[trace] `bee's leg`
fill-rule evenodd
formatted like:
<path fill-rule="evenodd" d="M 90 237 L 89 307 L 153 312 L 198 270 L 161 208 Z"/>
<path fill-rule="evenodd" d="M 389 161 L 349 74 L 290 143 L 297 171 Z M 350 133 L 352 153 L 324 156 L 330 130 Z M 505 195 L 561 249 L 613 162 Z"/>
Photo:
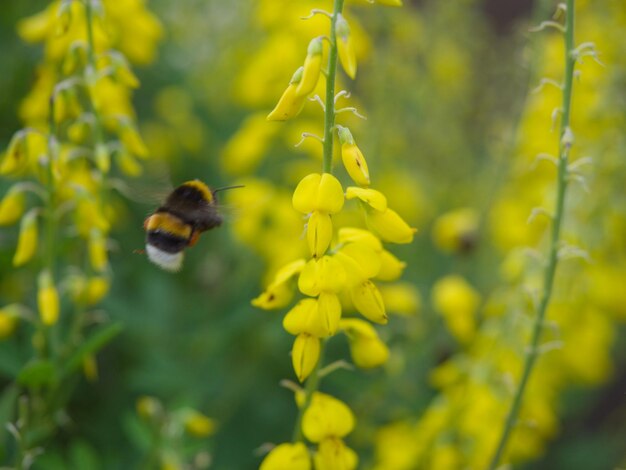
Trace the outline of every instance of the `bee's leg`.
<path fill-rule="evenodd" d="M 190 247 L 194 246 L 197 242 L 199 238 L 200 234 L 200 232 L 194 230 L 191 235 L 190 237 L 187 245 Z"/>

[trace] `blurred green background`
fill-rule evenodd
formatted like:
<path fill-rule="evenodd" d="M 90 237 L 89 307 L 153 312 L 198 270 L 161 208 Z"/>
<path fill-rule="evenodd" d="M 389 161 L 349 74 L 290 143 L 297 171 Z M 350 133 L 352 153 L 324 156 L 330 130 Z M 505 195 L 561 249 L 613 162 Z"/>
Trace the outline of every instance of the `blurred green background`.
<path fill-rule="evenodd" d="M 370 165 L 380 173 L 406 171 L 416 183 L 414 220 L 421 231 L 415 243 L 395 251 L 410 264 L 403 278 L 419 287 L 424 305 L 417 317 L 394 319 L 384 334 L 396 358 L 387 368 L 368 372 L 337 372 L 324 381 L 324 389 L 349 402 L 360 422 L 351 441 L 366 468 L 373 458 L 371 439 L 377 426 L 407 416 L 419 417 L 435 393 L 427 380 L 429 371 L 455 352 L 457 345 L 429 304 L 429 289 L 438 278 L 453 271 L 467 276 L 481 293 L 493 291 L 501 280 L 494 273 L 503 258 L 484 225 L 495 199 L 515 170 L 511 157 L 528 90 L 537 80 L 532 54 L 543 46 L 527 33 L 529 25 L 553 11 L 551 2 L 491 0 L 447 2 L 406 0 L 404 11 L 357 8 L 354 14 L 368 34 L 371 50 L 359 67 L 359 77 L 351 88 L 369 118 L 358 143 L 370 153 Z M 255 207 L 225 207 L 226 225 L 205 235 L 196 247 L 188 251 L 184 271 L 174 275 L 161 271 L 133 251 L 144 245 L 142 222 L 156 204 L 131 199 L 122 220 L 112 232 L 117 244 L 110 258 L 114 271 L 112 291 L 101 306 L 107 316 L 124 324 L 124 332 L 97 357 L 101 376 L 95 384 L 81 381 L 67 412 L 69 420 L 35 468 L 72 468 L 81 452 L 98 457 L 93 468 L 134 468 L 142 460 L 142 435 L 134 407 L 140 395 L 156 396 L 170 409 L 189 405 L 218 420 L 218 433 L 198 445 L 211 451 L 216 469 L 253 469 L 261 461 L 254 451 L 264 443 L 289 440 L 296 413 L 292 393 L 278 385 L 282 378 L 293 378 L 289 356 L 292 338 L 281 328 L 281 313 L 256 310 L 249 303 L 261 290 L 266 264 L 253 249 L 236 240 L 231 230 L 232 221 L 250 216 Z M 166 29 L 155 64 L 134 69 L 142 85 L 134 96 L 134 105 L 149 146 L 163 162 L 172 185 L 196 177 L 215 187 L 231 184 L 235 176 L 223 173 L 218 155 L 251 109 L 237 98 L 237 80 L 267 32 L 258 24 L 256 1 L 153 0 L 149 4 Z M 562 430 L 541 459 L 527 463 L 527 469 L 615 469 L 625 457 L 626 411 L 623 398 L 626 385 L 625 325 L 616 323 L 616 339 L 611 349 L 615 374 L 594 390 L 574 385 L 559 402 Z M 0 148 L 5 149 L 13 133 L 21 127 L 17 108 L 32 84 L 42 48 L 21 42 L 14 29 L 18 20 L 42 9 L 48 2 L 32 0 L 6 1 L 0 3 Z M 473 207 L 483 216 L 476 249 L 462 257 L 440 253 L 431 242 L 430 228 L 437 215 L 460 206 Z M 150 136 L 171 125 L 157 103 L 163 89 L 183 90 L 190 100 L 190 112 L 203 134 L 197 146 L 172 139 L 167 150 Z M 23 272 L 13 273 L 10 262 L 17 234 L 4 229 L 0 233 L 0 301 L 12 300 L 17 279 L 26 278 Z M 613 88 L 614 106 L 624 123 L 626 71 L 623 64 L 606 64 Z M 16 340 L 0 342 L 0 370 L 20 360 L 29 336 L 18 330 Z M 259 174 L 279 176 L 275 168 L 295 159 L 290 146 L 275 142 L 268 152 L 272 162 L 261 165 Z M 347 357 L 347 346 L 341 342 L 331 345 L 329 358 Z M 161 188 L 163 179 L 148 172 L 140 184 Z M 617 212 L 624 213 L 624 195 L 614 203 Z M 612 178 L 625 177 L 623 159 Z M 9 182 L 1 181 L 0 193 L 4 194 Z M 604 6 L 596 5 L 601 19 Z"/>

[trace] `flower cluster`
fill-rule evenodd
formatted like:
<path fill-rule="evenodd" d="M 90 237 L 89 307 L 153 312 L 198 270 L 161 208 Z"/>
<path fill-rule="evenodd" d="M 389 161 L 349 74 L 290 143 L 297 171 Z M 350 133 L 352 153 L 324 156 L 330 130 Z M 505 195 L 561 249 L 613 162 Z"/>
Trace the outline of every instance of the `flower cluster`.
<path fill-rule="evenodd" d="M 434 222 L 433 233 L 434 244 L 445 252 L 465 256 L 479 242 L 478 235 L 495 244 L 504 257 L 500 272 L 501 286 L 489 291 L 472 286 L 475 282 L 457 274 L 442 277 L 432 288 L 432 308 L 444 318 L 447 330 L 458 343 L 458 351 L 430 373 L 430 383 L 438 393 L 417 421 L 395 422 L 378 431 L 376 468 L 395 470 L 413 469 L 416 464 L 429 468 L 488 468 L 494 457 L 529 352 L 539 357 L 530 376 L 519 412 L 500 462 L 522 463 L 543 455 L 547 442 L 559 433 L 558 399 L 568 387 L 596 385 L 605 381 L 612 372 L 611 350 L 616 323 L 624 320 L 624 294 L 613 284 L 624 276 L 624 249 L 602 237 L 595 227 L 615 226 L 610 238 L 624 236 L 624 225 L 615 222 L 615 217 L 602 209 L 603 197 L 589 197 L 580 183 L 585 183 L 583 165 L 589 161 L 582 156 L 598 153 L 598 143 L 610 139 L 611 129 L 623 125 L 623 118 L 610 124 L 596 116 L 607 115 L 612 75 L 595 63 L 588 42 L 585 63 L 575 63 L 581 81 L 574 81 L 575 107 L 570 119 L 577 138 L 568 168 L 568 196 L 581 202 L 568 208 L 566 225 L 558 247 L 561 263 L 538 349 L 528 350 L 545 268 L 544 260 L 538 261 L 531 246 L 550 246 L 548 227 L 553 215 L 536 207 L 552 207 L 555 173 L 550 154 L 557 154 L 559 142 L 548 118 L 562 104 L 562 84 L 556 81 L 563 75 L 563 36 L 558 34 L 537 36 L 542 52 L 535 57 L 537 72 L 559 86 L 545 86 L 538 93 L 530 94 L 522 117 L 511 175 L 495 197 L 487 229 L 481 233 L 477 214 L 466 207 L 446 213 Z M 615 62 L 621 50 L 608 33 L 614 28 L 623 28 L 625 18 L 617 13 L 621 6 L 612 2 L 612 25 L 598 29 L 598 11 L 588 2 L 576 2 L 576 33 L 582 38 L 592 38 L 604 61 Z M 594 164 L 599 174 L 614 167 L 618 152 L 607 152 Z M 593 246 L 593 263 L 585 263 L 585 251 L 578 247 L 584 240 Z M 600 177 L 587 188 L 592 195 L 604 194 Z M 598 236 L 604 239 L 602 246 L 592 243 Z"/>
<path fill-rule="evenodd" d="M 338 59 L 347 75 L 354 79 L 357 61 L 349 23 L 342 14 L 343 2 L 336 2 L 333 13 L 313 9 L 312 15 L 327 16 L 331 23 L 330 38 L 316 37 L 310 41 L 303 65 L 297 69 L 275 107 L 266 118 L 270 121 L 283 121 L 292 119 L 300 113 L 310 97 L 321 105 L 325 112 L 324 138 L 305 132 L 302 138 L 313 137 L 321 141 L 324 149 L 322 173 L 307 173 L 297 184 L 291 199 L 292 207 L 305 218 L 304 233 L 309 256 L 290 261 L 278 270 L 265 289 L 252 303 L 263 309 L 282 308 L 290 304 L 296 290 L 304 296 L 286 314 L 283 320 L 284 329 L 295 337 L 291 355 L 295 375 L 300 382 L 307 381 L 307 390 L 296 392 L 302 420 L 296 426 L 296 434 L 317 445 L 314 462 L 317 469 L 349 469 L 357 467 L 357 455 L 344 444 L 342 438 L 354 428 L 354 419 L 348 407 L 335 398 L 315 391 L 321 372 L 324 342 L 341 332 L 347 336 L 354 364 L 365 369 L 385 364 L 389 355 L 388 349 L 371 323 L 387 324 L 388 317 L 383 297 L 376 283 L 398 280 L 406 265 L 383 246 L 383 242 L 406 244 L 412 242 L 415 231 L 388 205 L 384 194 L 372 188 L 368 165 L 350 130 L 344 126 L 335 124 L 335 115 L 350 111 L 358 115 L 354 107 L 335 109 L 336 101 L 348 94 L 344 91 L 335 94 L 335 77 Z M 278 445 L 265 459 L 261 468 L 267 469 L 284 468 L 289 458 L 301 463 L 303 468 L 309 468 L 308 450 L 300 443 Z M 341 226 L 337 223 L 345 209 L 346 201 L 354 201 L 363 213 L 366 227 Z M 343 167 L 355 185 L 345 187 L 331 171 L 335 140 L 339 141 Z M 322 77 L 323 56 L 327 56 L 325 102 L 315 92 Z M 356 311 L 362 318 L 347 315 Z M 325 38 L 330 46 L 325 49 Z"/>
<path fill-rule="evenodd" d="M 52 2 L 44 11 L 22 21 L 18 26 L 19 34 L 27 41 L 44 43 L 45 53 L 34 87 L 19 110 L 27 126 L 15 134 L 0 163 L 0 175 L 15 181 L 0 203 L 0 225 L 20 224 L 13 262 L 15 268 L 36 268 L 36 302 L 29 301 L 29 295 L 2 309 L 7 337 L 16 327 L 18 318 L 27 320 L 33 327 L 33 358 L 23 369 L 49 371 L 43 375 L 19 373 L 17 380 L 33 404 L 31 420 L 20 419 L 20 427 L 30 426 L 36 430 L 16 428 L 16 434 L 40 435 L 21 444 L 21 452 L 16 458 L 20 465 L 29 458 L 26 453 L 53 430 L 46 422 L 64 403 L 52 402 L 42 405 L 38 402 L 64 385 L 58 378 L 83 365 L 88 378 L 98 377 L 94 353 L 120 330 L 119 325 L 92 327 L 102 321 L 91 310 L 108 293 L 111 275 L 109 263 L 109 233 L 119 214 L 119 202 L 112 190 L 118 176 L 135 176 L 141 172 L 140 159 L 148 158 L 148 151 L 137 130 L 131 100 L 132 92 L 139 84 L 129 63 L 147 63 L 153 59 L 156 43 L 161 35 L 161 25 L 140 1 L 61 0 Z M 31 313 L 33 303 L 39 315 Z"/>

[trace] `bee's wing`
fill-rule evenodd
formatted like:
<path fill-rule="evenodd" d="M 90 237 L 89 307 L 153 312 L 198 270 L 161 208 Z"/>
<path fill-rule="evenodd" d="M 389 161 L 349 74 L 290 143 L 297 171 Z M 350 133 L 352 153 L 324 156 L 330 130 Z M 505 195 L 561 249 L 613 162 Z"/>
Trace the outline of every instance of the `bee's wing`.
<path fill-rule="evenodd" d="M 142 204 L 157 206 L 161 204 L 173 189 L 170 176 L 170 172 L 167 166 L 164 162 L 154 161 L 145 166 L 146 171 L 140 176 L 129 181 L 124 181 L 120 179 L 114 179 L 111 183 L 112 187 L 120 193 L 124 197 L 129 200 Z"/>

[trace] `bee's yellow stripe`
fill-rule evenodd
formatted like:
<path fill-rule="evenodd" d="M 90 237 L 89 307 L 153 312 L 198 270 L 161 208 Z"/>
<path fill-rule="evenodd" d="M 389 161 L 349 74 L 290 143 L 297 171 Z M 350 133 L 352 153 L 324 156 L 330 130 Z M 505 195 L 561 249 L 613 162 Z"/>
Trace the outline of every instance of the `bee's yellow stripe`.
<path fill-rule="evenodd" d="M 148 231 L 159 230 L 183 238 L 190 238 L 192 231 L 191 225 L 186 224 L 177 217 L 167 212 L 159 212 L 150 216 L 145 227 Z"/>
<path fill-rule="evenodd" d="M 211 191 L 208 186 L 201 181 L 196 179 L 196 180 L 187 181 L 181 185 L 185 186 L 189 186 L 194 188 L 200 191 L 203 195 L 203 196 L 209 204 L 213 201 L 213 195 Z"/>

